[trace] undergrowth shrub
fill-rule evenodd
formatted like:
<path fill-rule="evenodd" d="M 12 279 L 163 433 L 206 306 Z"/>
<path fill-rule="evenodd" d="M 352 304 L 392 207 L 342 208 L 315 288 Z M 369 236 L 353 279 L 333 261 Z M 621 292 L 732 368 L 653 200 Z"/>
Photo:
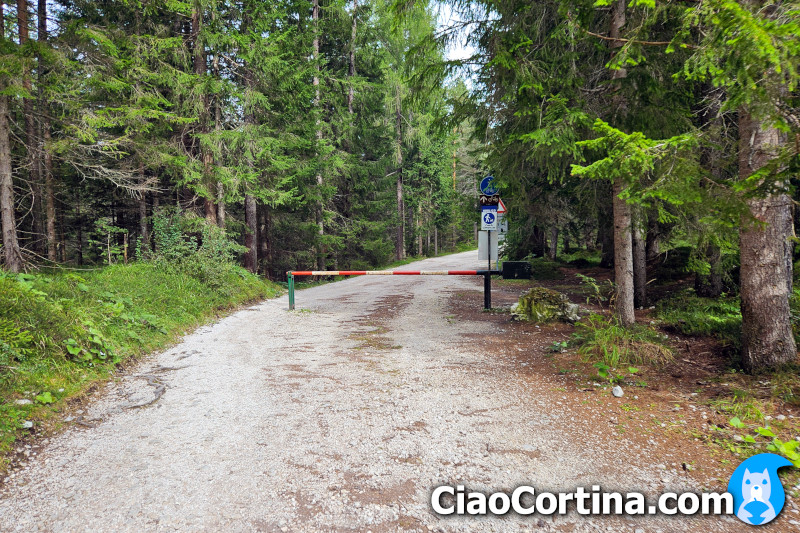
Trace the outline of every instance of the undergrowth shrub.
<path fill-rule="evenodd" d="M 659 301 L 656 306 L 655 315 L 664 325 L 682 334 L 694 336 L 713 336 L 736 348 L 740 347 L 741 325 L 740 299 L 733 297 L 707 298 L 695 296 L 693 290 L 689 289 L 666 299 Z"/>
<path fill-rule="evenodd" d="M 237 256 L 246 252 L 246 248 L 230 240 L 223 229 L 208 223 L 195 215 L 183 213 L 174 208 L 158 211 L 153 217 L 153 238 L 154 249 L 142 250 L 141 257 L 154 263 L 160 268 L 189 276 L 215 289 L 226 291 L 230 286 L 230 276 L 246 277 L 246 271 L 235 263 Z"/>
<path fill-rule="evenodd" d="M 610 367 L 616 367 L 620 365 L 643 364 L 661 365 L 673 360 L 672 350 L 664 344 L 665 340 L 664 335 L 649 327 L 637 324 L 627 328 L 619 325 L 614 317 L 609 317 L 597 314 L 593 314 L 576 324 L 576 332 L 572 334 L 574 343 L 579 346 L 578 352 L 586 362 L 601 362 Z"/>

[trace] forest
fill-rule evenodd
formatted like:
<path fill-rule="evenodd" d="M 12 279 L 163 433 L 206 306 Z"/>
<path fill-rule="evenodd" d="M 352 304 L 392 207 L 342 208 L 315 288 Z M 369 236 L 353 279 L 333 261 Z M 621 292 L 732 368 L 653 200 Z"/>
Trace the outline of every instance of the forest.
<path fill-rule="evenodd" d="M 800 3 L 762 0 L 704 0 L 700 2 L 640 0 L 545 1 L 281 0 L 273 2 L 215 0 L 23 1 L 0 3 L 0 210 L 2 214 L 0 365 L 15 388 L 24 387 L 18 364 L 35 353 L 76 360 L 100 363 L 112 353 L 143 352 L 210 313 L 194 307 L 173 324 L 153 310 L 169 314 L 159 295 L 207 294 L 214 309 L 275 293 L 289 269 L 366 269 L 475 246 L 479 177 L 494 174 L 509 212 L 510 229 L 503 251 L 504 259 L 532 261 L 535 272 L 553 264 L 610 269 L 613 327 L 634 331 L 638 310 L 661 306 L 665 296 L 684 313 L 676 322 L 683 333 L 719 334 L 731 342 L 734 367 L 753 373 L 796 364 L 800 316 L 800 287 L 794 285 L 798 218 Z M 679 278 L 693 281 L 666 295 L 661 283 Z M 125 292 L 132 285 L 149 292 L 143 305 Z M 453 47 L 468 51 L 463 57 L 450 57 Z M 61 326 L 47 320 L 66 315 Z"/>
<path fill-rule="evenodd" d="M 455 245 L 472 235 L 472 224 L 464 224 L 471 169 L 453 169 L 455 153 L 467 151 L 464 138 L 439 126 L 450 89 L 440 86 L 413 100 L 406 76 L 406 52 L 415 42 L 433 34 L 436 22 L 429 6 L 421 5 L 398 26 L 386 2 L 42 2 L 3 3 L 3 96 L 0 127 L 5 268 L 13 272 L 34 266 L 113 264 L 146 257 L 158 247 L 154 217 L 178 215 L 199 236 L 201 219 L 224 230 L 229 238 L 248 249 L 240 254 L 246 268 L 277 278 L 289 268 L 329 265 L 370 266 Z M 435 46 L 428 54 L 441 61 L 443 51 Z"/>

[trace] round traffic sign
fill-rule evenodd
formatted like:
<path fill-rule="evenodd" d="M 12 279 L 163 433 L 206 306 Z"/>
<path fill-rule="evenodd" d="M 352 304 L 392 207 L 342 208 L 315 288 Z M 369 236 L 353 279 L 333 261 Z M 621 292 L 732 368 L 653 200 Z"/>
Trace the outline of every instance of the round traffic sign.
<path fill-rule="evenodd" d="M 483 216 L 484 223 L 488 225 L 492 225 L 494 223 L 495 219 L 495 214 L 491 212 L 486 212 Z"/>
<path fill-rule="evenodd" d="M 493 176 L 486 176 L 480 183 L 480 190 L 483 194 L 487 195 L 492 196 L 498 193 L 498 189 L 495 185 Z"/>

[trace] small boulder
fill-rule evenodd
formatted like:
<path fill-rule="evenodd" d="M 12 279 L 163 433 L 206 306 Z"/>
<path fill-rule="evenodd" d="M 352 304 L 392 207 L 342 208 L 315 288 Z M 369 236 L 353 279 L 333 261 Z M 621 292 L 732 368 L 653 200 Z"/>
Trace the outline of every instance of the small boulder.
<path fill-rule="evenodd" d="M 617 398 L 625 396 L 624 395 L 623 389 L 619 386 L 618 385 L 613 387 L 612 392 L 613 396 L 617 397 Z"/>

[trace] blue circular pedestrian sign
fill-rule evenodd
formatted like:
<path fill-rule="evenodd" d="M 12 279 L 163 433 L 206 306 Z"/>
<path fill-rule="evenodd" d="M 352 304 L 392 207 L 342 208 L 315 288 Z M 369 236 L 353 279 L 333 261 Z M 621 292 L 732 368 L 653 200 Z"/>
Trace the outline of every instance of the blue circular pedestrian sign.
<path fill-rule="evenodd" d="M 495 218 L 496 218 L 494 213 L 492 212 L 486 212 L 483 216 L 484 223 L 487 225 L 491 225 L 494 224 Z"/>
<path fill-rule="evenodd" d="M 499 191 L 495 185 L 493 176 L 490 175 L 482 179 L 480 183 L 480 191 L 484 194 L 490 196 L 496 195 Z"/>

